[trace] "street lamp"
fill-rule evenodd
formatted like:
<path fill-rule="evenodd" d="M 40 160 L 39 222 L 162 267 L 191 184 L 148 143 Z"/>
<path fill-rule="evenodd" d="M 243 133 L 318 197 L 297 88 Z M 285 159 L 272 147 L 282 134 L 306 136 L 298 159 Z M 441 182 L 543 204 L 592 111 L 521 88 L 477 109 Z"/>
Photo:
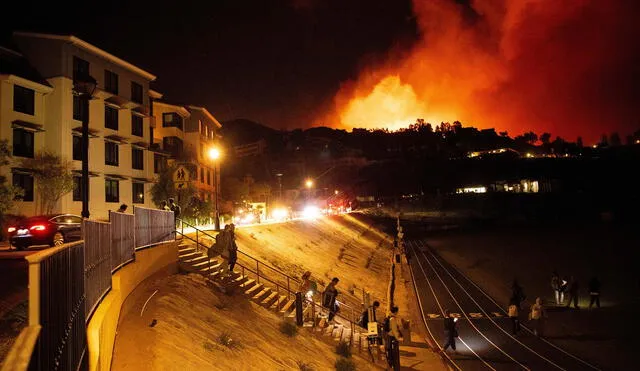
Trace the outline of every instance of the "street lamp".
<path fill-rule="evenodd" d="M 219 196 L 218 168 L 219 164 L 219 160 L 221 156 L 220 150 L 216 147 L 211 147 L 208 151 L 208 156 L 214 163 L 214 189 L 215 221 L 214 219 L 215 226 L 215 230 L 218 231 L 220 230 L 220 222 L 218 202 Z"/>
<path fill-rule="evenodd" d="M 312 179 L 308 178 L 305 182 L 305 186 L 309 189 L 313 187 L 314 183 Z"/>
<path fill-rule="evenodd" d="M 81 188 L 82 210 L 81 214 L 83 218 L 89 218 L 89 172 L 88 168 L 89 150 L 89 101 L 91 100 L 96 88 L 97 84 L 95 79 L 87 74 L 87 75 L 76 77 L 74 80 L 74 85 L 73 89 L 75 94 L 79 97 L 81 103 L 82 117 L 82 135 L 81 139 L 82 149 L 82 167 Z"/>

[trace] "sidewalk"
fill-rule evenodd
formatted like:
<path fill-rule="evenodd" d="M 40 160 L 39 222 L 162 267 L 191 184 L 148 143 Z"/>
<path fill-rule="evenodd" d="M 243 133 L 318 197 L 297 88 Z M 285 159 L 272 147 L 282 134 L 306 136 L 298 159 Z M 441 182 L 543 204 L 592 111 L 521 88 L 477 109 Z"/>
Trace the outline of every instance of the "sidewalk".
<path fill-rule="evenodd" d="M 414 291 L 410 273 L 403 256 L 403 264 L 396 264 L 396 284 L 394 296 L 394 304 L 399 307 L 399 317 L 404 321 L 409 321 L 410 325 L 409 329 L 403 328 L 404 341 L 400 346 L 400 358 L 401 370 L 447 370 L 449 369 L 440 356 L 433 351 L 429 343 L 432 339 L 427 339 L 427 334 Z"/>

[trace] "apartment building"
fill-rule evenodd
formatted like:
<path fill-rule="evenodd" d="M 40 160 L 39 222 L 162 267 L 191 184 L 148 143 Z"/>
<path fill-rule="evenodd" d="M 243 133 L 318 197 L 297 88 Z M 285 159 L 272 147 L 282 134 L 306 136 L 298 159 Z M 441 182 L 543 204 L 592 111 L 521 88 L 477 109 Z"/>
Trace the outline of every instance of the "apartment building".
<path fill-rule="evenodd" d="M 196 188 L 198 196 L 204 201 L 213 200 L 215 193 L 215 185 L 220 183 L 219 162 L 209 158 L 208 152 L 211 147 L 216 146 L 219 130 L 222 126 L 206 108 L 192 105 L 177 105 L 153 99 L 152 108 L 155 125 L 153 132 L 154 142 L 160 144 L 165 153 L 170 154 L 172 161 L 190 165 L 192 185 Z M 155 157 L 164 156 L 159 152 Z"/>
<path fill-rule="evenodd" d="M 20 158 L 31 157 L 44 148 L 74 162 L 74 191 L 62 197 L 55 211 L 80 214 L 81 208 L 81 127 L 83 117 L 88 117 L 90 135 L 89 146 L 89 203 L 91 218 L 107 218 L 109 210 L 116 210 L 120 203 L 152 207 L 151 198 L 148 193 L 153 181 L 154 153 L 149 149 L 152 142 L 151 111 L 149 84 L 156 76 L 76 37 L 45 34 L 16 32 L 13 37 L 20 54 L 16 54 L 27 61 L 43 79 L 23 74 L 3 74 L 0 78 L 0 139 L 7 139 L 13 148 L 13 164 L 6 169 L 2 169 L 3 174 L 25 190 L 24 200 L 17 203 L 16 213 L 31 215 L 37 213 L 34 201 L 40 196 L 34 193 L 33 177 L 29 175 L 29 169 L 17 168 Z M 91 75 L 97 82 L 97 87 L 87 113 L 83 111 L 79 97 L 74 93 L 74 80 Z"/>

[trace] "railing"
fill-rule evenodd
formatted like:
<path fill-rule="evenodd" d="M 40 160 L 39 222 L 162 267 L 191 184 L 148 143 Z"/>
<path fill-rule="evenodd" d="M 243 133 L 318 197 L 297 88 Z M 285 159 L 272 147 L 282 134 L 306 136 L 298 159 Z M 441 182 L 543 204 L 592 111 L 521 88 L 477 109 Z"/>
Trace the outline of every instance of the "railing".
<path fill-rule="evenodd" d="M 83 282 L 85 278 L 85 251 L 83 242 L 79 241 L 43 251 L 26 257 L 29 263 L 29 326 L 42 326 L 30 363 L 30 369 L 43 370 L 71 370 L 86 369 L 88 360 L 86 355 L 87 345 L 85 323 L 85 308 L 86 300 Z"/>
<path fill-rule="evenodd" d="M 136 249 L 138 249 L 154 245 L 163 242 L 174 240 L 175 222 L 174 213 L 170 211 L 158 210 L 134 206 L 135 228 L 135 233 Z"/>
<path fill-rule="evenodd" d="M 281 292 L 287 296 L 287 300 L 291 300 L 300 284 L 299 280 L 287 274 L 276 268 L 269 265 L 238 249 L 238 257 L 244 256 L 245 263 L 239 260 L 236 264 L 241 270 L 243 277 L 248 272 L 254 275 L 257 283 L 260 284 L 261 280 L 269 282 L 276 286 L 276 291 L 278 294 L 278 301 Z M 207 237 L 214 241 L 216 237 L 209 233 L 201 230 L 191 224 L 180 219 L 177 219 L 181 227 L 176 232 L 193 242 L 196 242 L 196 250 L 201 251 L 207 254 L 210 247 L 199 241 L 201 237 Z M 343 314 L 340 316 L 352 322 L 357 322 L 359 316 L 362 310 L 356 309 L 355 305 L 350 305 L 343 301 L 339 301 L 341 310 Z M 188 236 L 189 229 L 193 229 L 196 236 L 195 239 Z M 188 231 L 185 235 L 185 225 Z"/>
<path fill-rule="evenodd" d="M 116 212 L 109 212 L 109 221 L 111 225 L 111 268 L 112 272 L 135 259 L 135 235 L 133 227 L 134 223 L 135 215 Z"/>
<path fill-rule="evenodd" d="M 86 293 L 85 310 L 87 320 L 90 318 L 95 308 L 111 288 L 111 273 L 112 269 L 111 258 L 111 224 L 107 222 L 103 222 L 84 219 L 82 226 L 82 233 L 85 244 L 84 263 L 84 289 Z"/>

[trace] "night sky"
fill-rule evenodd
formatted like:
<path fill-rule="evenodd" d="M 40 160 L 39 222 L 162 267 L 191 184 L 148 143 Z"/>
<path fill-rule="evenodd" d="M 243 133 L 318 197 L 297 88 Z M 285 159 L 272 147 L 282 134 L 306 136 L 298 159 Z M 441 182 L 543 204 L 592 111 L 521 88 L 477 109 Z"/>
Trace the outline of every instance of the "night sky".
<path fill-rule="evenodd" d="M 500 0 L 385 0 L 285 0 L 279 1 L 218 0 L 197 2 L 135 1 L 99 3 L 83 2 L 60 3 L 51 1 L 40 4 L 14 3 L 13 16 L 2 16 L 2 41 L 7 41 L 12 30 L 21 30 L 75 35 L 158 76 L 153 88 L 164 94 L 167 101 L 203 105 L 221 120 L 247 118 L 273 127 L 289 129 L 319 125 L 338 127 L 404 127 L 420 116 L 432 122 L 461 120 L 464 124 L 507 130 L 512 136 L 528 130 L 547 131 L 573 141 L 578 134 L 595 141 L 601 134 L 619 130 L 622 136 L 640 127 L 640 32 L 637 21 L 639 2 L 631 0 L 568 0 L 564 1 Z"/>

